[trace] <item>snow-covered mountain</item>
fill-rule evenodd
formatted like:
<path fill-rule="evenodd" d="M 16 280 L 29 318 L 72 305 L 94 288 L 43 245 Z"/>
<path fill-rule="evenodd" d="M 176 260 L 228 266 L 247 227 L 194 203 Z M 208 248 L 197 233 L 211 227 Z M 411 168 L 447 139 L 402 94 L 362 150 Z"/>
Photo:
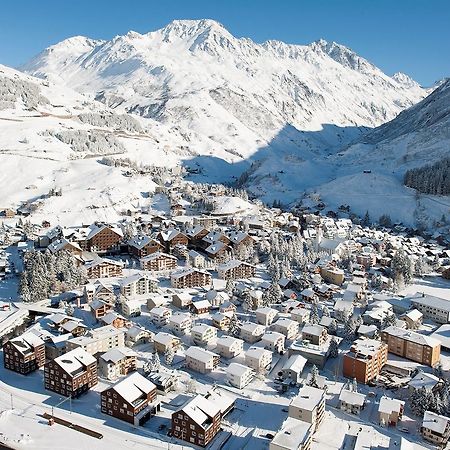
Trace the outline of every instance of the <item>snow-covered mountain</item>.
<path fill-rule="evenodd" d="M 182 164 L 198 169 L 194 179 L 218 182 L 237 180 L 266 201 L 281 200 L 284 204 L 295 203 L 306 194 L 318 193 L 330 208 L 349 203 L 355 213 L 363 214 L 368 208 L 374 218 L 389 212 L 393 218 L 413 224 L 419 213 L 437 217 L 449 209 L 445 201 L 436 208 L 436 200 L 423 196 L 419 205 L 413 190 L 402 187 L 401 179 L 406 168 L 432 162 L 447 146 L 445 115 L 448 94 L 444 83 L 431 95 L 420 102 L 429 92 L 402 72 L 389 76 L 345 46 L 320 40 L 308 45 L 291 45 L 276 41 L 257 44 L 249 39 L 233 37 L 221 24 L 211 20 L 173 21 L 163 29 L 145 34 L 130 32 L 106 42 L 79 36 L 65 40 L 45 50 L 23 66 L 23 70 L 41 80 L 10 71 L 8 77 L 27 80 L 36 85 L 49 103 L 25 106 L 39 112 L 39 120 L 28 112 L 24 125 L 0 119 L 0 146 L 19 156 L 22 167 L 28 167 L 31 158 L 56 159 L 64 171 L 73 164 L 75 177 L 81 168 L 90 172 L 87 178 L 77 179 L 77 190 L 88 190 L 91 183 L 102 186 L 77 205 L 88 205 L 89 216 L 107 214 L 109 201 L 117 209 L 133 201 L 142 201 L 139 188 L 129 178 L 125 184 L 119 169 L 101 167 L 92 156 L 110 143 L 116 158 L 126 157 L 139 163 L 162 165 Z M 23 98 L 2 116 L 9 119 L 23 114 Z M 58 178 L 59 184 L 72 185 L 72 179 L 66 175 Z M 12 201 L 17 202 L 18 193 L 11 188 Z M 106 136 L 95 135 L 98 127 Z M 51 163 L 45 162 L 45 171 Z M 85 143 L 94 140 L 96 145 Z M 27 173 L 37 173 L 30 168 Z"/>
<path fill-rule="evenodd" d="M 159 30 L 145 34 L 131 32 L 108 41 L 97 41 L 78 36 L 61 42 L 45 50 L 21 68 L 28 73 L 67 85 L 80 92 L 91 94 L 112 108 L 133 113 L 189 129 L 189 137 L 195 141 L 201 135 L 214 152 L 219 149 L 228 151 L 227 161 L 239 161 L 240 155 L 246 159 L 262 148 L 277 146 L 304 157 L 339 146 L 358 136 L 362 127 L 374 127 L 392 119 L 400 112 L 425 96 L 426 91 L 403 73 L 389 77 L 368 61 L 341 45 L 320 40 L 309 45 L 289 45 L 275 40 L 258 44 L 249 39 L 234 37 L 220 24 L 212 20 L 177 20 Z"/>

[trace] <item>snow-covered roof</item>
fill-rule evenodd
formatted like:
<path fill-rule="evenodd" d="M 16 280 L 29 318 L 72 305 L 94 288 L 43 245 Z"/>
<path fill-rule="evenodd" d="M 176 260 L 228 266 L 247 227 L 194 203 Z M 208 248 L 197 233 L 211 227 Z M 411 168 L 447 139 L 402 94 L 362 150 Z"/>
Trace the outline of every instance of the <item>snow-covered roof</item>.
<path fill-rule="evenodd" d="M 18 337 L 11 339 L 10 342 L 23 353 L 29 350 L 34 350 L 35 347 L 45 344 L 43 340 L 35 334 L 30 332 L 27 332 Z"/>
<path fill-rule="evenodd" d="M 283 370 L 291 370 L 295 372 L 300 373 L 302 372 L 308 360 L 301 355 L 297 354 L 292 354 L 289 358 L 284 365 L 282 369 Z"/>
<path fill-rule="evenodd" d="M 389 398 L 383 395 L 380 399 L 378 411 L 384 413 L 390 414 L 393 412 L 400 412 L 405 403 L 406 402 L 396 399 Z"/>
<path fill-rule="evenodd" d="M 294 406 L 294 407 L 310 411 L 317 407 L 320 402 L 324 399 L 324 391 L 320 389 L 310 386 L 303 385 L 300 389 L 298 395 L 292 399 L 290 405 Z"/>
<path fill-rule="evenodd" d="M 137 372 L 134 372 L 126 378 L 122 380 L 115 384 L 112 388 L 114 390 L 126 401 L 132 404 L 142 396 L 147 396 L 151 392 L 157 388 L 152 382 L 141 375 Z"/>
<path fill-rule="evenodd" d="M 226 372 L 232 375 L 238 376 L 242 376 L 247 373 L 252 371 L 252 369 L 244 365 L 237 363 L 232 363 L 227 367 Z"/>
<path fill-rule="evenodd" d="M 167 345 L 171 343 L 174 339 L 178 340 L 178 338 L 173 335 L 169 333 L 163 332 L 158 332 L 154 337 L 154 342 L 159 343 L 163 345 Z"/>
<path fill-rule="evenodd" d="M 115 364 L 127 357 L 137 356 L 137 354 L 132 350 L 126 347 L 116 347 L 106 352 L 100 356 L 100 358 L 107 362 L 110 362 Z"/>
<path fill-rule="evenodd" d="M 68 352 L 61 356 L 57 357 L 54 361 L 64 370 L 68 373 L 73 375 L 81 369 L 84 369 L 86 366 L 97 362 L 96 358 L 87 352 L 83 348 L 79 347 Z"/>
<path fill-rule="evenodd" d="M 219 356 L 212 352 L 197 346 L 190 346 L 185 352 L 185 356 L 188 357 L 195 359 L 202 362 L 207 363 L 213 358 Z"/>
<path fill-rule="evenodd" d="M 275 435 L 271 442 L 276 448 L 291 449 L 296 449 L 303 448 L 303 446 L 309 438 L 312 432 L 312 424 L 290 417 L 288 417 L 281 426 L 280 430 Z"/>
<path fill-rule="evenodd" d="M 437 376 L 423 372 L 419 371 L 419 373 L 413 378 L 412 378 L 408 384 L 408 386 L 417 389 L 424 387 L 428 390 L 433 389 L 440 380 Z"/>
<path fill-rule="evenodd" d="M 340 394 L 339 399 L 339 400 L 348 404 L 354 405 L 362 407 L 365 401 L 365 395 L 361 393 L 356 392 L 345 389 L 343 389 Z"/>
<path fill-rule="evenodd" d="M 450 313 L 450 301 L 439 297 L 433 296 L 426 294 L 417 293 L 409 298 L 413 304 L 415 304 L 432 307 L 433 308 L 442 310 Z"/>
<path fill-rule="evenodd" d="M 140 259 L 144 262 L 153 261 L 159 259 L 168 259 L 177 260 L 177 258 L 173 255 L 168 254 L 163 252 L 158 251 L 156 252 L 155 252 Z"/>
<path fill-rule="evenodd" d="M 422 424 L 423 427 L 430 430 L 442 435 L 445 431 L 448 425 L 450 420 L 449 418 L 435 413 L 430 411 L 425 411 Z"/>
<path fill-rule="evenodd" d="M 211 419 L 217 415 L 220 411 L 220 406 L 211 401 L 207 399 L 203 396 L 199 394 L 195 397 L 189 400 L 182 406 L 181 410 L 187 415 L 196 423 L 200 426 L 204 428 L 208 428 L 211 423 Z"/>
<path fill-rule="evenodd" d="M 431 346 L 429 347 L 434 347 L 440 345 L 440 341 L 432 337 L 421 334 L 410 330 L 406 330 L 395 326 L 389 326 L 383 330 L 383 332 L 417 344 Z"/>

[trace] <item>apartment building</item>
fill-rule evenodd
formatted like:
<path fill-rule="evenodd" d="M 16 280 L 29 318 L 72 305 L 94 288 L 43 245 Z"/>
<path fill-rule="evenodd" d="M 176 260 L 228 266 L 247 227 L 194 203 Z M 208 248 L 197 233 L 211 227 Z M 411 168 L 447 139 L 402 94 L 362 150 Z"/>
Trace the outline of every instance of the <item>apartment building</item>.
<path fill-rule="evenodd" d="M 287 340 L 292 340 L 296 338 L 299 332 L 299 325 L 296 321 L 286 318 L 280 318 L 275 322 L 273 323 L 272 328 L 275 331 L 284 335 Z"/>
<path fill-rule="evenodd" d="M 123 263 L 111 259 L 101 258 L 97 258 L 86 262 L 84 266 L 86 270 L 87 276 L 89 279 L 98 278 L 105 278 L 118 277 L 122 275 L 123 267 Z"/>
<path fill-rule="evenodd" d="M 141 296 L 157 292 L 158 285 L 158 281 L 156 279 L 144 274 L 135 274 L 121 279 L 119 283 L 120 287 L 120 292 L 123 296 L 128 297 Z"/>
<path fill-rule="evenodd" d="M 288 410 L 288 416 L 292 418 L 312 424 L 314 430 L 318 429 L 324 418 L 325 410 L 325 392 L 321 389 L 310 386 L 304 386 L 300 388 L 298 395 L 291 400 Z"/>
<path fill-rule="evenodd" d="M 256 372 L 259 373 L 264 372 L 270 370 L 271 365 L 272 361 L 272 352 L 261 347 L 250 347 L 245 353 L 245 364 Z"/>
<path fill-rule="evenodd" d="M 204 324 L 200 324 L 195 326 L 191 330 L 191 336 L 193 343 L 197 345 L 206 346 L 212 343 L 217 337 L 217 330 L 215 327 Z"/>
<path fill-rule="evenodd" d="M 217 339 L 216 344 L 215 352 L 216 352 L 221 356 L 228 359 L 234 358 L 243 352 L 244 342 L 243 340 L 230 336 L 224 336 Z"/>
<path fill-rule="evenodd" d="M 283 422 L 279 431 L 275 435 L 269 445 L 269 450 L 310 450 L 312 441 L 313 430 L 313 426 L 309 423 L 289 417 Z"/>
<path fill-rule="evenodd" d="M 424 439 L 432 443 L 439 448 L 445 448 L 449 440 L 450 436 L 450 420 L 447 416 L 439 415 L 430 411 L 425 411 L 421 428 L 421 432 Z"/>
<path fill-rule="evenodd" d="M 147 236 L 143 235 L 136 236 L 128 242 L 128 252 L 133 256 L 140 259 L 160 251 L 164 249 L 164 246 L 158 241 Z"/>
<path fill-rule="evenodd" d="M 197 395 L 188 401 L 178 410 L 172 414 L 172 426 L 171 430 L 174 437 L 185 441 L 191 444 L 206 447 L 213 439 L 220 430 L 221 419 L 222 415 L 219 404 L 208 399 L 201 395 Z"/>
<path fill-rule="evenodd" d="M 365 405 L 365 395 L 361 393 L 356 392 L 345 389 L 343 389 L 340 394 L 339 399 L 339 408 L 344 411 L 355 415 L 359 416 Z"/>
<path fill-rule="evenodd" d="M 113 326 L 108 325 L 106 326 L 91 330 L 87 335 L 71 339 L 67 341 L 66 346 L 67 352 L 80 347 L 90 354 L 95 356 L 101 353 L 107 352 L 109 350 L 118 347 L 124 347 L 125 343 L 125 334 L 122 330 L 114 328 Z"/>
<path fill-rule="evenodd" d="M 343 375 L 351 379 L 355 378 L 358 382 L 366 384 L 370 381 L 377 378 L 382 368 L 387 361 L 388 353 L 388 345 L 385 343 L 377 340 L 361 338 L 355 341 L 347 354 L 344 355 L 343 362 Z"/>
<path fill-rule="evenodd" d="M 226 378 L 229 383 L 233 386 L 239 389 L 243 389 L 246 386 L 253 380 L 254 376 L 254 371 L 250 368 L 244 365 L 236 363 L 231 363 L 226 369 Z"/>
<path fill-rule="evenodd" d="M 189 268 L 181 271 L 172 273 L 171 276 L 171 286 L 174 288 L 185 289 L 183 288 L 202 287 L 211 285 L 212 279 L 211 275 L 208 271 L 193 268 Z"/>
<path fill-rule="evenodd" d="M 155 272 L 162 271 L 174 270 L 177 266 L 177 259 L 175 256 L 165 253 L 157 252 L 140 259 L 140 265 L 141 269 Z"/>
<path fill-rule="evenodd" d="M 379 413 L 379 423 L 382 425 L 392 426 L 396 426 L 397 424 L 402 418 L 404 410 L 405 402 L 400 400 L 396 399 L 389 398 L 383 395 L 380 399 L 378 411 Z"/>
<path fill-rule="evenodd" d="M 188 334 L 191 332 L 193 322 L 190 313 L 176 313 L 170 317 L 169 322 L 169 327 L 173 333 L 180 336 Z"/>
<path fill-rule="evenodd" d="M 290 315 L 291 315 L 291 319 L 295 321 L 301 325 L 303 325 L 309 322 L 310 318 L 310 310 L 305 308 L 298 307 L 291 310 Z"/>
<path fill-rule="evenodd" d="M 450 323 L 450 303 L 448 300 L 441 298 L 425 294 L 417 293 L 409 299 L 414 307 L 422 313 L 424 318 L 430 319 L 437 323 L 444 324 Z"/>
<path fill-rule="evenodd" d="M 328 338 L 328 334 L 326 328 L 320 325 L 305 325 L 302 331 L 302 339 L 310 342 L 311 344 L 319 346 L 323 346 L 326 342 Z"/>
<path fill-rule="evenodd" d="M 188 368 L 203 374 L 208 373 L 214 370 L 218 365 L 220 361 L 220 356 L 212 352 L 197 346 L 191 346 L 185 351 L 186 365 Z"/>
<path fill-rule="evenodd" d="M 286 338 L 284 334 L 274 331 L 266 331 L 261 339 L 261 343 L 264 347 L 264 348 L 273 352 L 280 353 L 284 351 L 285 347 L 285 342 Z"/>
<path fill-rule="evenodd" d="M 152 382 L 136 372 L 107 389 L 101 392 L 101 412 L 136 426 L 142 425 L 152 417 L 160 409 L 159 404 L 155 401 L 157 397 L 157 388 Z"/>
<path fill-rule="evenodd" d="M 46 363 L 44 371 L 44 379 L 45 389 L 53 391 L 65 397 L 70 397 L 75 398 L 80 396 L 98 383 L 97 365 L 97 361 L 95 357 L 88 353 L 82 348 L 76 348 L 59 357 Z"/>
<path fill-rule="evenodd" d="M 241 325 L 240 330 L 240 337 L 246 342 L 251 344 L 255 343 L 261 339 L 265 331 L 265 326 L 251 322 L 248 322 Z"/>
<path fill-rule="evenodd" d="M 136 370 L 137 368 L 137 354 L 132 350 L 125 347 L 119 347 L 110 350 L 101 355 L 98 360 L 98 370 L 100 375 L 107 379 L 112 381 L 118 379 L 118 378 Z"/>
<path fill-rule="evenodd" d="M 3 345 L 4 365 L 5 368 L 24 375 L 32 372 L 42 367 L 45 363 L 45 343 L 41 338 L 31 332 L 27 332 L 20 336 L 9 340 Z"/>
<path fill-rule="evenodd" d="M 254 277 L 255 275 L 256 267 L 252 265 L 245 262 L 233 259 L 225 263 L 218 265 L 218 276 L 220 279 L 229 280 L 244 279 Z"/>
<path fill-rule="evenodd" d="M 387 343 L 389 352 L 413 361 L 433 367 L 440 361 L 440 350 L 441 346 L 440 342 L 436 339 L 410 330 L 406 330 L 395 326 L 389 326 L 381 332 L 381 340 L 386 343 Z"/>
<path fill-rule="evenodd" d="M 100 254 L 111 253 L 119 253 L 121 242 L 123 238 L 123 233 L 118 228 L 114 228 L 106 225 L 92 225 L 86 238 L 86 246 L 88 251 Z"/>

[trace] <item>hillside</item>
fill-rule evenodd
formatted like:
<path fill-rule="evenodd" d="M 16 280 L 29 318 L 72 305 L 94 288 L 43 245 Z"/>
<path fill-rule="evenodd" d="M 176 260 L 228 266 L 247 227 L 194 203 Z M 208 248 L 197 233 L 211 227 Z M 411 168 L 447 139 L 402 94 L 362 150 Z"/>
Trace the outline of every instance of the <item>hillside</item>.
<path fill-rule="evenodd" d="M 418 205 L 414 190 L 402 186 L 401 179 L 408 168 L 434 161 L 442 153 L 446 140 L 446 82 L 424 99 L 429 92 L 402 72 L 389 76 L 345 46 L 320 40 L 307 45 L 292 45 L 272 40 L 259 44 L 245 38 L 236 38 L 217 22 L 210 20 L 184 20 L 173 22 L 159 30 L 145 34 L 131 32 L 108 41 L 99 41 L 79 36 L 68 39 L 46 49 L 20 69 L 41 79 L 31 78 L 45 92 L 45 83 L 53 87 L 52 114 L 75 105 L 57 99 L 57 92 L 70 92 L 65 98 L 78 95 L 82 106 L 76 106 L 76 121 L 71 117 L 28 118 L 26 127 L 0 120 L 0 146 L 22 158 L 39 157 L 43 142 L 54 158 L 91 170 L 92 162 L 78 158 L 100 156 L 105 145 L 118 158 L 126 157 L 136 162 L 161 166 L 181 163 L 193 172 L 193 181 L 234 182 L 240 178 L 240 184 L 266 201 L 281 200 L 284 205 L 294 204 L 313 193 L 320 195 L 328 207 L 350 204 L 354 212 L 361 215 L 369 208 L 375 220 L 386 211 L 395 219 L 414 224 L 419 216 L 439 217 L 449 209 L 446 200 L 422 197 Z M 135 178 L 118 177 L 100 181 L 112 171 L 122 173 L 118 168 L 97 165 L 94 170 L 96 182 L 106 184 L 93 197 L 103 213 L 109 209 L 102 199 L 114 197 L 113 205 L 142 200 L 131 188 Z M 120 117 L 112 121 L 98 117 L 98 111 Z M 93 179 L 91 175 L 88 182 L 76 179 L 80 189 L 86 189 Z M 18 202 L 16 191 L 12 191 L 8 201 Z M 99 136 L 96 129 L 102 127 L 110 131 Z M 26 128 L 30 134 L 35 127 L 32 138 L 22 136 Z M 53 130 L 50 137 L 43 134 L 49 126 Z M 394 206 L 402 198 L 402 209 Z M 49 106 L 39 105 L 40 113 Z"/>

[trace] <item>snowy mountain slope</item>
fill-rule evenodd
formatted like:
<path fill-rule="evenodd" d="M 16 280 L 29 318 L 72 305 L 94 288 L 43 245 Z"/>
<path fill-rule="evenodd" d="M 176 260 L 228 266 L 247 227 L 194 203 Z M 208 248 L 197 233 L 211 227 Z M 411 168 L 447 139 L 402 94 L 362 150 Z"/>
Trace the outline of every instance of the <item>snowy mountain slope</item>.
<path fill-rule="evenodd" d="M 116 152 L 115 158 L 127 158 L 145 164 L 171 166 L 176 166 L 182 157 L 192 157 L 193 152 L 189 150 L 189 144 L 177 129 L 170 128 L 152 120 L 130 115 L 119 115 L 102 104 L 67 88 L 26 75 L 4 66 L 0 66 L 0 168 L 0 184 L 2 188 L 2 207 L 18 207 L 25 202 L 42 204 L 33 215 L 34 220 L 48 219 L 64 223 L 86 223 L 96 219 L 115 220 L 124 209 L 148 202 L 145 192 L 152 192 L 155 185 L 150 176 L 123 177 L 123 169 L 100 164 L 100 158 Z M 62 188 L 63 196 L 47 197 L 48 191 Z"/>
<path fill-rule="evenodd" d="M 108 41 L 95 41 L 81 37 L 70 38 L 45 50 L 21 68 L 33 75 L 60 82 L 96 97 L 110 107 L 153 118 L 167 124 L 177 124 L 208 141 L 214 154 L 221 149 L 229 152 L 226 161 L 238 161 L 254 154 L 263 147 L 270 147 L 274 137 L 288 151 L 311 156 L 355 139 L 355 127 L 373 127 L 393 118 L 403 109 L 416 103 L 426 92 L 406 76 L 397 75 L 391 78 L 344 46 L 320 40 L 309 45 L 289 45 L 274 40 L 259 44 L 247 39 L 234 38 L 221 24 L 211 20 L 180 20 L 171 23 L 162 29 L 145 34 L 131 32 Z M 320 134 L 324 124 L 333 124 L 340 128 Z M 283 131 L 289 124 L 290 132 L 286 137 Z M 302 131 L 315 131 L 305 138 Z"/>

